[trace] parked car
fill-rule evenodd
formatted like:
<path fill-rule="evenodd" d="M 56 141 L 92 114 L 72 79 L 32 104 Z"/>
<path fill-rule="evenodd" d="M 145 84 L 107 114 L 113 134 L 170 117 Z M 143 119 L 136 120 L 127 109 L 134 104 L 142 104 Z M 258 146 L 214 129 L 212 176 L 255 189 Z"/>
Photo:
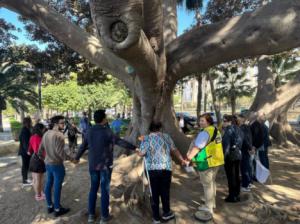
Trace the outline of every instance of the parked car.
<path fill-rule="evenodd" d="M 192 117 L 189 113 L 185 112 L 177 112 L 176 114 L 176 118 L 178 119 L 183 115 L 185 123 L 186 123 L 191 126 L 194 127 L 197 121 L 197 117 L 193 116 Z"/>

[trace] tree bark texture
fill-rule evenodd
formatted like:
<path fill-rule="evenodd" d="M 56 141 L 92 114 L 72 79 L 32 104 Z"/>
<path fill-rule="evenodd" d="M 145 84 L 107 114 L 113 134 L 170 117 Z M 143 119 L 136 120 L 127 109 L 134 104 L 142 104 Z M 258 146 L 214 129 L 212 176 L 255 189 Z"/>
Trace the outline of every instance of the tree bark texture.
<path fill-rule="evenodd" d="M 273 0 L 272 3 L 265 5 L 251 13 L 245 13 L 241 16 L 235 17 L 231 19 L 210 25 L 205 25 L 194 29 L 182 35 L 170 43 L 167 48 L 168 73 L 176 80 L 180 79 L 185 76 L 196 72 L 200 72 L 219 64 L 241 58 L 248 57 L 252 57 L 265 54 L 270 55 L 284 51 L 288 48 L 291 49 L 299 46 L 300 42 L 300 36 L 298 35 L 300 31 L 300 2 L 292 0 Z"/>
<path fill-rule="evenodd" d="M 288 140 L 289 141 L 295 144 L 300 145 L 300 134 L 295 131 L 290 125 L 287 120 L 287 115 L 288 111 L 292 106 L 300 97 L 300 73 L 296 74 L 295 78 L 291 80 L 286 84 L 276 89 L 275 86 L 275 75 L 271 72 L 269 63 L 270 62 L 267 56 L 261 56 L 258 61 L 258 81 L 257 92 L 253 103 L 249 110 L 254 111 L 261 111 L 265 113 L 267 117 L 270 122 L 270 133 L 273 138 L 277 144 L 283 145 L 287 145 Z"/>
<path fill-rule="evenodd" d="M 211 92 L 212 98 L 213 107 L 215 112 L 218 126 L 221 124 L 221 115 L 220 108 L 217 103 L 217 99 L 215 90 L 214 81 L 211 76 L 208 76 L 209 81 L 210 85 Z"/>
<path fill-rule="evenodd" d="M 4 111 L 0 110 L 0 132 L 3 132 L 4 131 L 3 126 L 3 113 L 2 112 Z"/>
<path fill-rule="evenodd" d="M 202 86 L 203 74 L 201 73 L 197 75 L 198 86 L 197 101 L 197 111 L 196 109 L 197 117 L 197 124 L 199 124 L 200 120 L 202 105 Z"/>

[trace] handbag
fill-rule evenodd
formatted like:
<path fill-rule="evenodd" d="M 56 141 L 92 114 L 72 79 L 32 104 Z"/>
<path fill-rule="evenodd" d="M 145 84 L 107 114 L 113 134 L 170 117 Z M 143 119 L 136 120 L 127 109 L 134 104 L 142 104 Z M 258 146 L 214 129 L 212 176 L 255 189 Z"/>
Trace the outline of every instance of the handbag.
<path fill-rule="evenodd" d="M 37 173 L 44 173 L 46 170 L 44 161 L 35 153 L 31 156 L 29 168 L 29 171 Z"/>

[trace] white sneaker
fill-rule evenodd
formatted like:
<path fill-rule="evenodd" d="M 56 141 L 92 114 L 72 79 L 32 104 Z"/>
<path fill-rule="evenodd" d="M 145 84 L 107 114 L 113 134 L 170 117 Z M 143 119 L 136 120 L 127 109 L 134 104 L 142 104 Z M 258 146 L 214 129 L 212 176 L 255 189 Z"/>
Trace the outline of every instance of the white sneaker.
<path fill-rule="evenodd" d="M 251 190 L 248 186 L 248 188 L 241 187 L 241 191 L 244 192 L 251 192 Z"/>
<path fill-rule="evenodd" d="M 23 181 L 22 187 L 32 186 L 32 183 L 27 181 L 25 181 L 24 183 Z"/>
<path fill-rule="evenodd" d="M 205 206 L 199 206 L 198 209 L 200 211 L 204 211 L 211 212 L 212 213 L 209 208 L 208 208 Z"/>

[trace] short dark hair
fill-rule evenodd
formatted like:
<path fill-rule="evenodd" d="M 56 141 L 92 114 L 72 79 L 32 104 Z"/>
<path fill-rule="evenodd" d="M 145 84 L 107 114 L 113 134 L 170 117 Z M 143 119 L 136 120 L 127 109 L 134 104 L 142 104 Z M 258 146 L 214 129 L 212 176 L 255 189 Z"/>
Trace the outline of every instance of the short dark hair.
<path fill-rule="evenodd" d="M 25 117 L 23 120 L 23 126 L 29 128 L 31 127 L 32 123 L 32 121 L 30 117 Z"/>
<path fill-rule="evenodd" d="M 162 127 L 162 123 L 158 121 L 152 121 L 150 125 L 149 130 L 151 132 L 155 132 L 160 131 Z"/>
<path fill-rule="evenodd" d="M 206 113 L 204 115 L 203 113 L 200 117 L 200 118 L 204 118 L 207 122 L 209 125 L 213 125 L 214 123 L 214 121 L 211 115 L 212 114 Z"/>
<path fill-rule="evenodd" d="M 230 115 L 225 114 L 223 117 L 223 120 L 230 121 L 228 122 L 233 122 L 233 117 L 234 116 Z"/>
<path fill-rule="evenodd" d="M 43 135 L 43 131 L 45 127 L 43 124 L 39 123 L 37 123 L 33 128 L 33 133 L 31 134 L 36 134 L 40 136 L 41 138 Z"/>
<path fill-rule="evenodd" d="M 84 111 L 83 114 L 85 116 L 88 114 Z"/>
<path fill-rule="evenodd" d="M 60 115 L 57 115 L 55 116 L 50 119 L 51 124 L 54 124 L 52 125 L 57 124 L 59 123 L 59 120 L 61 120 L 65 119 L 64 116 Z"/>
<path fill-rule="evenodd" d="M 239 123 L 238 119 L 236 115 L 232 115 L 232 123 L 233 125 L 237 125 L 238 127 Z"/>
<path fill-rule="evenodd" d="M 106 117 L 105 110 L 98 110 L 94 112 L 94 119 L 95 123 L 101 123 Z"/>

